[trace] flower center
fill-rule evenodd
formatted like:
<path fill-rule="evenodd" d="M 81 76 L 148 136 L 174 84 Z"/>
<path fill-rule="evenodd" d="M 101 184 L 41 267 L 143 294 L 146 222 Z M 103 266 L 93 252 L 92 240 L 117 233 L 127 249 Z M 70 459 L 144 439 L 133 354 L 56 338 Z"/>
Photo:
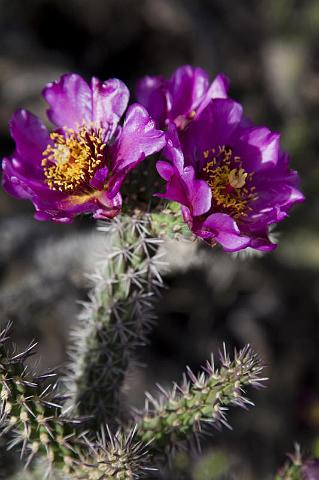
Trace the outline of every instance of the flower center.
<path fill-rule="evenodd" d="M 50 136 L 53 141 L 53 145 L 48 145 L 43 154 L 42 164 L 45 177 L 45 181 L 51 190 L 57 190 L 63 192 L 73 192 L 80 189 L 82 191 L 90 190 L 89 183 L 97 169 L 104 159 L 104 150 L 106 146 L 102 139 L 102 133 L 101 129 L 93 129 L 89 130 L 83 126 L 77 131 L 70 129 L 65 129 L 63 133 L 52 132 Z"/>
<path fill-rule="evenodd" d="M 247 215 L 247 210 L 252 210 L 248 203 L 258 198 L 254 192 L 256 188 L 251 183 L 254 172 L 248 174 L 243 167 L 241 158 L 237 156 L 233 156 L 232 148 L 224 145 L 215 149 L 204 151 L 203 155 L 207 162 L 203 170 L 205 179 L 210 187 L 212 192 L 213 202 L 214 207 L 223 213 L 227 213 L 236 219 Z"/>

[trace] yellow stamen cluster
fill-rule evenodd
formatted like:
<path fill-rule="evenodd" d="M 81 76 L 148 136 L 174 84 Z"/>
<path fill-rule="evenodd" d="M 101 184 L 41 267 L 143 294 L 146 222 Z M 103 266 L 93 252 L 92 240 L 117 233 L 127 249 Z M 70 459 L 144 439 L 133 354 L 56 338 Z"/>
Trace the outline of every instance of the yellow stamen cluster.
<path fill-rule="evenodd" d="M 207 150 L 203 152 L 204 158 L 208 160 L 203 170 L 207 182 L 211 189 L 213 198 L 213 204 L 218 207 L 224 212 L 229 214 L 236 219 L 247 215 L 247 211 L 251 209 L 249 203 L 257 199 L 254 186 L 247 186 L 247 181 L 251 181 L 254 173 L 247 173 L 242 166 L 241 158 L 237 156 L 233 156 L 233 152 L 231 148 L 224 145 L 218 147 L 218 149 Z"/>
<path fill-rule="evenodd" d="M 64 129 L 63 134 L 54 132 L 49 135 L 55 144 L 49 145 L 43 153 L 42 165 L 44 170 L 45 180 L 50 189 L 65 192 L 73 192 L 79 189 L 83 192 L 89 189 L 88 183 L 96 171 L 98 166 L 102 163 L 104 156 L 104 150 L 106 146 L 102 139 L 102 131 L 99 129 L 93 129 L 89 130 L 85 127 L 80 127 L 77 131 L 70 129 Z"/>

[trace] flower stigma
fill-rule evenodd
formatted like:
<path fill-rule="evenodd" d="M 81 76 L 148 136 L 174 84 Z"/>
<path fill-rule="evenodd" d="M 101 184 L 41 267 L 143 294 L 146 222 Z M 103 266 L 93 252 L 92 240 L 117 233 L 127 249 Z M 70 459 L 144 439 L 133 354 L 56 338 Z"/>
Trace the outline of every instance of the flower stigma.
<path fill-rule="evenodd" d="M 211 189 L 213 200 L 213 206 L 223 213 L 227 213 L 236 219 L 247 216 L 247 210 L 252 210 L 248 203 L 257 199 L 258 197 L 254 192 L 256 188 L 250 183 L 255 172 L 247 173 L 243 167 L 241 157 L 233 155 L 233 151 L 231 147 L 223 145 L 203 152 L 204 159 L 208 161 L 203 169 L 204 177 Z"/>
<path fill-rule="evenodd" d="M 61 192 L 74 192 L 79 190 L 83 193 L 91 189 L 89 183 L 98 168 L 104 160 L 105 157 L 104 152 L 106 145 L 103 141 L 101 129 L 89 129 L 83 126 L 76 131 L 72 129 L 64 129 L 63 133 L 54 132 L 49 135 L 54 144 L 49 144 L 43 153 L 42 165 L 45 177 L 45 181 L 51 190 L 57 190 Z"/>

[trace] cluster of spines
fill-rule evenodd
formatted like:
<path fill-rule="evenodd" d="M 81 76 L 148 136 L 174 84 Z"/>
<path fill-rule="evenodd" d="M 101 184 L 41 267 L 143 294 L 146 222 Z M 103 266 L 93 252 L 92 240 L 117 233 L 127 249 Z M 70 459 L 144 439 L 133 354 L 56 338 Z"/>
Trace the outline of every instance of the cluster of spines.
<path fill-rule="evenodd" d="M 81 464 L 75 473 L 76 479 L 99 480 L 106 480 L 110 479 L 123 480 L 134 480 L 145 477 L 145 474 L 157 470 L 149 466 L 149 459 L 147 445 L 135 440 L 136 432 L 136 426 L 126 433 L 122 429 L 118 429 L 115 434 L 111 433 L 108 427 L 102 428 L 95 444 L 88 444 L 88 456 L 82 460 Z"/>
<path fill-rule="evenodd" d="M 257 388 L 262 386 L 266 378 L 261 377 L 262 367 L 258 357 L 248 345 L 234 355 L 234 359 L 231 361 L 225 349 L 221 355 L 221 367 L 217 370 L 214 365 L 214 359 L 207 363 L 200 375 L 195 375 L 189 368 L 184 376 L 182 385 L 175 384 L 169 392 L 160 387 L 161 394 L 158 400 L 149 395 L 147 397 L 144 411 L 137 416 L 138 428 L 138 438 L 144 442 L 152 441 L 150 447 L 153 455 L 170 454 L 177 448 L 183 447 L 188 442 L 198 441 L 200 435 L 207 432 L 207 427 L 214 427 L 219 430 L 223 425 L 230 427 L 227 421 L 226 412 L 230 406 L 235 405 L 246 408 L 254 404 L 245 397 L 245 389 L 250 386 Z"/>
<path fill-rule="evenodd" d="M 146 343 L 148 333 L 154 321 L 153 301 L 163 283 L 159 271 L 162 261 L 157 249 L 162 242 L 154 237 L 149 216 L 140 217 L 134 216 L 114 220 L 109 224 L 105 224 L 100 229 L 108 232 L 109 248 L 104 252 L 105 257 L 98 264 L 96 272 L 92 277 L 93 289 L 90 296 L 90 301 L 85 304 L 78 326 L 73 334 L 74 344 L 71 354 L 73 360 L 71 370 L 66 385 L 71 394 L 73 404 L 81 415 L 91 415 L 91 426 L 97 429 L 103 424 L 112 423 L 119 414 L 120 394 L 121 388 L 128 366 L 137 347 Z"/>
<path fill-rule="evenodd" d="M 72 465 L 76 460 L 81 443 L 81 435 L 76 432 L 76 425 L 82 422 L 66 418 L 62 413 L 62 408 L 58 398 L 56 398 L 53 385 L 47 383 L 52 377 L 52 373 L 37 376 L 26 367 L 25 362 L 34 352 L 35 346 L 33 342 L 23 353 L 10 352 L 7 346 L 7 342 L 9 338 L 10 325 L 0 333 L 0 410 L 1 424 L 0 434 L 10 433 L 11 439 L 9 449 L 21 444 L 21 457 L 27 456 L 26 466 L 28 466 L 34 457 L 38 455 L 45 455 L 48 461 L 48 472 L 53 464 L 59 466 Z"/>

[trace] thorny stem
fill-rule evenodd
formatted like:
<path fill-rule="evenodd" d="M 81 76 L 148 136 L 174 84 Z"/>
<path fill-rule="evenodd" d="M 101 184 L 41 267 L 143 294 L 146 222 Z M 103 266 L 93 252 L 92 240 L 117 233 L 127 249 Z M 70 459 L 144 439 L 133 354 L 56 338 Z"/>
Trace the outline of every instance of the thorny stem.
<path fill-rule="evenodd" d="M 175 384 L 172 390 L 167 392 L 160 387 L 162 393 L 158 401 L 148 394 L 145 409 L 137 420 L 138 424 L 137 437 L 144 442 L 152 441 L 150 447 L 154 456 L 175 452 L 175 448 L 202 433 L 210 426 L 220 429 L 222 425 L 229 426 L 226 417 L 226 412 L 229 406 L 235 405 L 245 408 L 254 404 L 244 396 L 245 390 L 248 386 L 261 387 L 266 379 L 259 376 L 262 370 L 259 359 L 248 346 L 236 353 L 232 362 L 225 350 L 221 356 L 222 365 L 220 369 L 215 368 L 213 359 L 207 363 L 202 373 L 196 376 L 189 368 L 181 386 Z"/>
<path fill-rule="evenodd" d="M 95 430 L 105 423 L 114 424 L 114 420 L 120 415 L 120 395 L 122 385 L 128 366 L 134 357 L 135 350 L 147 342 L 147 338 L 155 319 L 153 305 L 163 284 L 160 272 L 163 262 L 159 250 L 165 236 L 175 237 L 182 231 L 183 223 L 180 214 L 173 208 L 162 213 L 144 214 L 137 212 L 132 216 L 122 216 L 102 225 L 101 230 L 108 233 L 109 245 L 92 278 L 93 287 L 90 297 L 81 314 L 79 324 L 72 335 L 74 340 L 71 355 L 73 360 L 66 386 L 71 394 L 72 403 L 80 415 L 91 416 L 90 427 Z"/>
<path fill-rule="evenodd" d="M 90 427 L 95 430 L 105 423 L 113 424 L 119 414 L 120 394 L 122 385 L 128 366 L 137 347 L 146 343 L 148 333 L 154 321 L 153 302 L 162 283 L 159 268 L 161 264 L 157 249 L 162 242 L 153 237 L 149 216 L 142 219 L 135 217 L 125 217 L 104 225 L 101 229 L 109 234 L 110 243 L 92 279 L 94 285 L 90 295 L 90 300 L 86 304 L 80 318 L 80 322 L 73 334 L 74 342 L 72 353 L 73 362 L 67 386 L 72 396 L 72 402 L 77 408 L 79 414 L 91 416 Z"/>
<path fill-rule="evenodd" d="M 9 446 L 9 449 L 21 444 L 21 457 L 27 455 L 27 466 L 36 455 L 45 455 L 48 461 L 49 469 L 54 464 L 63 468 L 70 466 L 76 461 L 83 443 L 81 434 L 76 428 L 82 423 L 80 419 L 74 420 L 63 416 L 61 412 L 62 408 L 58 398 L 54 394 L 54 386 L 45 384 L 54 374 L 49 373 L 36 377 L 25 365 L 25 360 L 34 353 L 35 344 L 31 344 L 24 352 L 17 354 L 16 352 L 10 353 L 6 345 L 10 328 L 10 325 L 0 333 L 0 418 L 1 434 L 11 431 L 15 434 Z"/>

